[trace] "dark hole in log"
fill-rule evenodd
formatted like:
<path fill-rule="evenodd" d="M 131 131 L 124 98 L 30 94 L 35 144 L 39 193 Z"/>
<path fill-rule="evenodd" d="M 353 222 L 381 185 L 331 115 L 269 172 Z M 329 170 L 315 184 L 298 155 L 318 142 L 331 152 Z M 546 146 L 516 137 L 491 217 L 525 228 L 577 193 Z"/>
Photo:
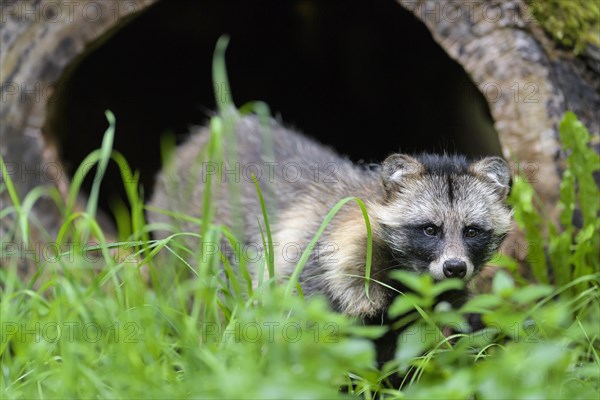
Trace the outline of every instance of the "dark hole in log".
<path fill-rule="evenodd" d="M 291 1 L 234 2 L 216 1 L 163 1 L 154 5 L 82 56 L 63 77 L 53 100 L 45 130 L 57 143 L 63 160 L 72 173 L 87 154 L 100 146 L 103 133 L 107 126 L 103 110 L 111 109 L 118 119 L 114 148 L 123 153 L 133 167 L 140 171 L 146 197 L 150 195 L 155 174 L 160 167 L 160 136 L 171 130 L 181 141 L 190 125 L 205 123 L 209 112 L 215 107 L 211 76 L 212 53 L 218 37 L 225 32 L 231 37 L 226 59 L 234 100 L 238 106 L 252 100 L 263 100 L 286 122 L 330 145 L 354 160 L 379 161 L 392 152 L 444 151 L 465 153 L 470 156 L 500 154 L 500 146 L 486 102 L 463 69 L 437 45 L 424 25 L 394 1 Z M 118 170 L 113 166 L 108 170 L 102 185 L 100 207 L 108 211 L 111 198 L 126 199 Z M 87 179 L 83 188 L 89 191 L 93 179 Z"/>

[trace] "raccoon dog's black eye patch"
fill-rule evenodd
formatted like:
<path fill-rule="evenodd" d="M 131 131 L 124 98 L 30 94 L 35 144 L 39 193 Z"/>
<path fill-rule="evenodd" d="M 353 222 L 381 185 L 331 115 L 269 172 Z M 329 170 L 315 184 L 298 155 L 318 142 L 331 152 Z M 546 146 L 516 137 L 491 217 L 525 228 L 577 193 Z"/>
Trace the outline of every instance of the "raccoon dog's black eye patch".
<path fill-rule="evenodd" d="M 430 262 L 438 258 L 441 250 L 441 246 L 443 242 L 441 237 L 443 233 L 442 228 L 432 223 L 425 223 L 423 224 L 416 224 L 404 225 L 400 230 L 402 233 L 401 238 L 402 248 L 395 256 L 407 265 L 411 265 L 415 270 L 426 271 Z M 432 236 L 425 233 L 425 228 L 431 226 L 436 230 L 436 235 Z M 398 233 L 398 228 L 393 230 Z"/>
<path fill-rule="evenodd" d="M 490 243 L 492 240 L 492 230 L 487 230 L 479 229 L 479 233 L 475 236 L 471 238 L 466 236 L 466 228 L 465 231 L 465 242 L 469 256 L 474 265 L 478 268 L 482 266 L 489 258 L 492 254 L 490 252 Z M 498 246 L 493 246 L 494 250 Z"/>

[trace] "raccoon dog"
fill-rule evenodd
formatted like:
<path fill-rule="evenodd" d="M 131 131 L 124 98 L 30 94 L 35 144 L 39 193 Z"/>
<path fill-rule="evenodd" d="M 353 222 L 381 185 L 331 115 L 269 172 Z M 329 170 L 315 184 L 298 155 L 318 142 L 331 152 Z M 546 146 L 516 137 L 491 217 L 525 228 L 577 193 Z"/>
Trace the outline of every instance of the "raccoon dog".
<path fill-rule="evenodd" d="M 217 205 L 215 222 L 229 225 L 236 210 L 230 199 L 229 182 L 239 183 L 245 243 L 262 246 L 261 234 L 257 221 L 262 221 L 262 214 L 252 174 L 256 176 L 267 197 L 275 250 L 275 274 L 280 280 L 290 276 L 301 252 L 310 242 L 330 209 L 343 198 L 354 196 L 365 201 L 372 228 L 373 252 L 371 278 L 393 287 L 387 272 L 396 269 L 431 275 L 436 281 L 452 277 L 469 281 L 495 252 L 509 230 L 511 213 L 505 202 L 510 186 L 510 170 L 506 162 L 499 157 L 488 157 L 472 163 L 461 156 L 392 154 L 376 168 L 356 165 L 328 148 L 271 120 L 266 126 L 255 117 L 236 117 L 235 128 L 238 163 L 228 163 L 213 180 L 213 200 Z M 321 237 L 300 277 L 304 295 L 325 294 L 337 311 L 368 320 L 381 320 L 396 292 L 374 282 L 367 297 L 364 284 L 367 236 L 365 220 L 359 207 L 352 202 L 340 210 Z M 201 129 L 178 148 L 172 163 L 158 176 L 151 206 L 199 217 L 203 206 L 204 182 L 216 170 L 196 161 L 210 139 L 208 129 Z M 151 222 L 174 222 L 161 213 L 149 213 Z M 197 226 L 184 224 L 181 229 L 197 231 Z M 266 161 L 264 149 L 271 147 L 271 159 Z"/>

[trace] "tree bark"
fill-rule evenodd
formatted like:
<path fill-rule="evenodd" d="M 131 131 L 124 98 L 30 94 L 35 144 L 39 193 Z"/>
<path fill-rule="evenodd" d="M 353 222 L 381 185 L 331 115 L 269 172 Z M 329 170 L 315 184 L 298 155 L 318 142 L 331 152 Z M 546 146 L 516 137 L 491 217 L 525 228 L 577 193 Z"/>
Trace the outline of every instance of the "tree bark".
<path fill-rule="evenodd" d="M 78 58 L 99 44 L 99 38 L 106 39 L 110 29 L 121 26 L 136 12 L 151 4 L 155 0 L 101 1 L 84 0 L 76 2 L 44 2 L 29 0 L 25 1 L 6 1 L 1 5 L 0 74 L 2 78 L 0 110 L 0 151 L 8 173 L 21 200 L 34 188 L 41 185 L 56 189 L 65 200 L 69 189 L 69 180 L 59 159 L 59 151 L 49 137 L 43 135 L 42 128 L 46 119 L 48 102 L 61 75 L 76 63 Z M 53 200 L 47 197 L 40 197 L 36 202 L 29 216 L 31 221 L 39 221 L 39 230 L 34 223 L 30 224 L 30 242 L 35 243 L 45 243 L 55 236 L 63 221 L 60 211 Z M 25 246 L 29 245 L 12 243 L 16 226 L 14 213 L 9 213 L 0 220 L 0 236 L 3 242 L 2 255 L 12 254 L 13 246 Z M 0 195 L 1 211 L 13 205 L 5 189 Z M 20 256 L 23 266 L 27 262 Z"/>

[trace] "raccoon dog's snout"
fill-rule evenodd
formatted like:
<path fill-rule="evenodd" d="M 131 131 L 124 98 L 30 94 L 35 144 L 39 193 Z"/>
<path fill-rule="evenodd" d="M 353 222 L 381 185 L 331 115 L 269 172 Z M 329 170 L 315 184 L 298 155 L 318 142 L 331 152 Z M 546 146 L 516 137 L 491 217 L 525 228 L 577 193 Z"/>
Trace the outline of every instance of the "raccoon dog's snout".
<path fill-rule="evenodd" d="M 451 259 L 444 262 L 443 267 L 443 271 L 444 275 L 448 278 L 464 278 L 466 274 L 467 270 L 467 265 L 465 261 L 458 259 Z"/>

